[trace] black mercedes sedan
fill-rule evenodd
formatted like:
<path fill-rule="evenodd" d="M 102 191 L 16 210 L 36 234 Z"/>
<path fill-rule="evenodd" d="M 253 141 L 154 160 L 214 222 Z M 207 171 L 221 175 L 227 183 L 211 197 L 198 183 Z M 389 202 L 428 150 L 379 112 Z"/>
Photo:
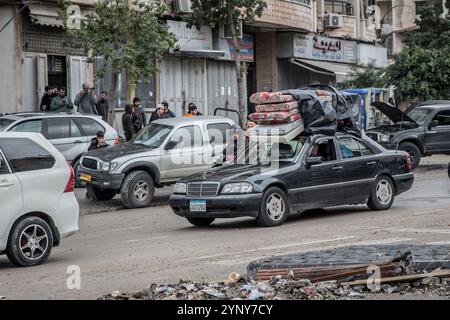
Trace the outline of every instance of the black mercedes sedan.
<path fill-rule="evenodd" d="M 251 145 L 238 155 L 231 164 L 222 166 L 181 180 L 175 186 L 174 193 L 170 198 L 170 205 L 175 214 L 184 217 L 194 226 L 205 226 L 211 224 L 216 218 L 255 217 L 261 226 L 268 227 L 278 226 L 284 223 L 289 215 L 312 209 L 346 205 L 367 204 L 371 210 L 387 210 L 392 206 L 395 196 L 409 190 L 413 184 L 412 163 L 409 154 L 403 151 L 387 150 L 366 136 L 360 136 L 349 133 L 338 133 L 334 136 L 317 135 L 309 136 L 300 135 L 288 143 L 271 142 L 257 143 L 256 152 L 251 151 Z M 252 158 L 251 154 L 256 154 L 256 159 Z"/>

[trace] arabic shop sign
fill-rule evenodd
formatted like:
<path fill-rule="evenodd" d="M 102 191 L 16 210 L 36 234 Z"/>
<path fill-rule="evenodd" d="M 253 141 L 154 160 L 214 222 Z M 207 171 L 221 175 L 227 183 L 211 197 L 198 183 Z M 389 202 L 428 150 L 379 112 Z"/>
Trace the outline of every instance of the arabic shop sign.
<path fill-rule="evenodd" d="M 349 41 L 314 35 L 305 36 L 298 34 L 294 36 L 294 57 L 326 61 L 350 63 L 357 61 L 357 43 L 353 41 Z"/>
<path fill-rule="evenodd" d="M 200 30 L 196 29 L 195 27 L 191 28 L 187 28 L 187 23 L 178 21 L 168 20 L 167 23 L 169 30 L 177 37 L 180 50 L 212 50 L 213 45 L 212 34 L 212 29 L 207 26 L 202 26 Z"/>
<path fill-rule="evenodd" d="M 254 62 L 254 47 L 253 43 L 254 43 L 252 35 L 245 34 L 242 39 L 238 40 L 241 49 L 239 55 L 240 61 L 250 62 Z M 236 50 L 232 39 L 220 39 L 219 49 L 225 52 L 224 57 L 221 57 L 220 60 L 234 60 L 236 54 Z"/>

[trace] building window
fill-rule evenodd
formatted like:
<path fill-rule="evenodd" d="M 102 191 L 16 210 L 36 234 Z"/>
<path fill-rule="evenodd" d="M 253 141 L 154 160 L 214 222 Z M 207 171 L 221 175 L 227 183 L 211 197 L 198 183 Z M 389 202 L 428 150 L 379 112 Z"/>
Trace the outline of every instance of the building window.
<path fill-rule="evenodd" d="M 310 5 L 311 0 L 289 0 L 289 1 L 301 3 L 306 5 Z"/>
<path fill-rule="evenodd" d="M 347 15 L 352 16 L 353 14 L 353 2 L 351 1 L 335 0 L 326 0 L 325 3 L 325 12 L 327 13 L 331 13 L 343 15 Z"/>

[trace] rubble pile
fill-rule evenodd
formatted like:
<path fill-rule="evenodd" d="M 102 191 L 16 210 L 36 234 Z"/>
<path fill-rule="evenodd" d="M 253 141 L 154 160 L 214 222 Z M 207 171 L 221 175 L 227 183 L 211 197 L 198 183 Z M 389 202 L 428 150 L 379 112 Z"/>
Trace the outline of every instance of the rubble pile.
<path fill-rule="evenodd" d="M 450 278 L 427 277 L 418 281 L 386 284 L 382 284 L 371 289 L 364 285 L 356 286 L 345 285 L 335 281 L 312 283 L 308 279 L 292 280 L 284 279 L 280 276 L 275 276 L 268 281 L 247 281 L 241 278 L 238 282 L 219 282 L 205 283 L 185 281 L 180 280 L 178 284 L 153 285 L 143 290 L 133 293 L 126 293 L 114 292 L 101 298 L 103 300 L 293 300 L 339 300 L 364 299 L 371 295 L 383 295 L 396 293 L 401 295 L 408 294 L 450 297 Z"/>

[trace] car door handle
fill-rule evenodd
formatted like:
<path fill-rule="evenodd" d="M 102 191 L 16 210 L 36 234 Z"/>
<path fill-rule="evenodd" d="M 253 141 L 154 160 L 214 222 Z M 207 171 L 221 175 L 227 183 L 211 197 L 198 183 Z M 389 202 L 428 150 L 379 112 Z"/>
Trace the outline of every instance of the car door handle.
<path fill-rule="evenodd" d="M 84 141 L 77 140 L 72 143 L 78 144 L 82 144 L 83 142 Z"/>
<path fill-rule="evenodd" d="M 0 182 L 0 188 L 6 188 L 10 187 L 14 185 L 14 183 L 12 183 L 7 180 L 3 180 L 1 181 Z"/>
<path fill-rule="evenodd" d="M 373 161 L 371 162 L 366 163 L 366 165 L 370 167 L 374 167 L 377 163 L 378 162 Z"/>
<path fill-rule="evenodd" d="M 342 171 L 343 170 L 343 166 L 336 166 L 331 169 L 334 171 Z"/>

